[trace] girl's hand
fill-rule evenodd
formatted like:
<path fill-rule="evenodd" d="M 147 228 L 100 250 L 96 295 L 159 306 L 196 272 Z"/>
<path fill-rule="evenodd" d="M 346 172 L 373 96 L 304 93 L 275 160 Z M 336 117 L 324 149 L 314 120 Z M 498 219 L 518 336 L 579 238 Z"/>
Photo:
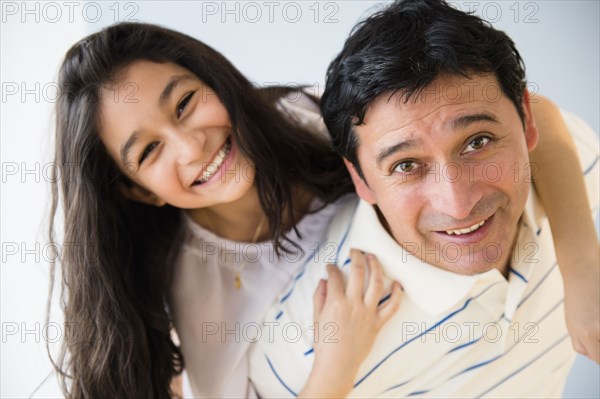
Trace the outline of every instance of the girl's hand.
<path fill-rule="evenodd" d="M 564 276 L 565 294 L 565 313 L 567 325 L 574 349 L 578 352 L 588 357 L 597 363 L 600 363 L 600 272 L 598 251 L 580 263 L 577 269 L 572 269 L 570 273 Z"/>
<path fill-rule="evenodd" d="M 328 281 L 321 280 L 314 294 L 314 318 L 315 322 L 314 343 L 315 360 L 309 380 L 298 397 L 344 397 L 351 391 L 361 363 L 367 356 L 381 327 L 389 320 L 399 307 L 401 295 L 401 288 L 398 282 L 393 282 L 391 295 L 386 302 L 378 306 L 384 291 L 383 276 L 380 264 L 374 255 L 366 254 L 356 250 L 351 250 L 351 269 L 348 284 L 344 291 L 343 273 L 334 265 L 327 265 Z M 365 276 L 369 270 L 368 289 L 364 293 Z"/>

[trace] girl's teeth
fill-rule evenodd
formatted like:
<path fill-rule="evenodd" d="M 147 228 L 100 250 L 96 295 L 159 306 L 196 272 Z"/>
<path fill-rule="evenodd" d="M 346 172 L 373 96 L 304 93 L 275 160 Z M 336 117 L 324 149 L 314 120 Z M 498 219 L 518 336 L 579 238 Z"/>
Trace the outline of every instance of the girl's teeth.
<path fill-rule="evenodd" d="M 230 142 L 228 140 L 217 154 L 209 166 L 205 170 L 200 178 L 193 184 L 200 184 L 205 182 L 213 176 L 219 169 L 221 167 L 224 160 L 230 152 L 231 146 Z"/>
<path fill-rule="evenodd" d="M 479 223 L 472 226 L 464 229 L 454 230 L 447 230 L 446 233 L 450 235 L 455 234 L 453 235 L 457 235 L 466 234 L 474 231 L 481 227 L 485 222 L 487 220 L 484 220 Z"/>

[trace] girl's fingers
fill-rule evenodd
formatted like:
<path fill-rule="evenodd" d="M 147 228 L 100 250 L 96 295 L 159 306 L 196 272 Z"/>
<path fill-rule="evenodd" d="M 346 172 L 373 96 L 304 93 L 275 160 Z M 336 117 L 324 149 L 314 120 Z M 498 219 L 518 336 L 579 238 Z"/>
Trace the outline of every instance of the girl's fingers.
<path fill-rule="evenodd" d="M 378 308 L 378 319 L 379 317 L 378 328 L 379 328 L 385 324 L 395 313 L 398 310 L 402 296 L 402 289 L 400 283 L 394 282 L 392 285 L 390 298 Z"/>
<path fill-rule="evenodd" d="M 346 291 L 346 295 L 353 300 L 362 300 L 363 296 L 364 284 L 367 265 L 367 259 L 365 254 L 358 250 L 352 249 L 350 253 L 351 263 L 350 275 Z"/>
<path fill-rule="evenodd" d="M 328 281 L 327 282 L 327 298 L 333 299 L 337 299 L 339 296 L 344 294 L 344 283 L 343 276 L 341 272 L 337 266 L 332 264 L 327 264 Z"/>
<path fill-rule="evenodd" d="M 367 290 L 365 294 L 364 302 L 366 306 L 372 309 L 376 308 L 382 295 L 384 289 L 383 274 L 382 270 L 381 265 L 377 259 L 373 254 L 367 254 L 366 258 L 368 263 L 369 271 L 370 271 L 369 282 Z"/>
<path fill-rule="evenodd" d="M 327 282 L 321 278 L 313 296 L 313 316 L 314 322 L 317 322 L 325 303 L 327 294 Z"/>

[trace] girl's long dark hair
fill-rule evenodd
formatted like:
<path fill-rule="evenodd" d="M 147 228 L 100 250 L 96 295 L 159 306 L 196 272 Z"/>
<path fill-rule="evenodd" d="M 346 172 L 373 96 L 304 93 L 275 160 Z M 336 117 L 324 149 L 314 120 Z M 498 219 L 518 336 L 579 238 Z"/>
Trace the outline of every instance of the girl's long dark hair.
<path fill-rule="evenodd" d="M 170 284 L 171 266 L 177 253 L 177 242 L 183 237 L 181 211 L 170 206 L 154 207 L 125 199 L 119 192 L 119 185 L 128 180 L 107 153 L 98 135 L 100 90 L 113 83 L 124 68 L 136 60 L 175 63 L 188 69 L 215 91 L 230 115 L 235 139 L 241 150 L 256 167 L 255 181 L 262 207 L 268 218 L 272 238 L 280 250 L 286 239 L 284 221 L 295 223 L 293 210 L 297 207 L 294 189 L 303 188 L 327 203 L 354 189 L 341 160 L 330 149 L 328 143 L 294 123 L 275 108 L 274 101 L 285 89 L 261 90 L 254 88 L 242 74 L 220 54 L 197 40 L 177 32 L 147 24 L 122 23 L 105 29 L 78 42 L 68 52 L 59 73 L 60 95 L 56 110 L 56 138 L 55 163 L 62 166 L 55 169 L 49 230 L 50 242 L 54 242 L 55 221 L 60 200 L 64 216 L 64 243 L 61 255 L 61 295 L 66 325 L 64 343 L 59 357 L 54 361 L 65 396 L 76 398 L 165 398 L 171 396 L 170 381 L 183 367 L 183 356 L 170 337 L 171 323 L 165 305 Z M 52 277 L 57 265 L 51 263 Z"/>

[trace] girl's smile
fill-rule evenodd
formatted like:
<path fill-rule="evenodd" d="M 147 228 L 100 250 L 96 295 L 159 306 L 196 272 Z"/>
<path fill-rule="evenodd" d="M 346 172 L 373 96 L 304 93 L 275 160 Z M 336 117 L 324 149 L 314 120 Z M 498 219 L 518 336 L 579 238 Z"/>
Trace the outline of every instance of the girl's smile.
<path fill-rule="evenodd" d="M 134 100 L 116 102 L 112 89 L 105 89 L 101 104 L 101 123 L 100 136 L 108 151 L 123 170 L 135 171 L 132 178 L 139 188 L 130 191 L 130 197 L 139 201 L 156 204 L 167 204 L 184 209 L 197 209 L 236 202 L 247 194 L 254 181 L 254 167 L 239 150 L 232 135 L 233 129 L 228 112 L 213 90 L 184 68 L 172 63 L 161 64 L 147 61 L 138 61 L 129 65 L 121 75 L 116 92 L 123 87 L 135 88 Z"/>

